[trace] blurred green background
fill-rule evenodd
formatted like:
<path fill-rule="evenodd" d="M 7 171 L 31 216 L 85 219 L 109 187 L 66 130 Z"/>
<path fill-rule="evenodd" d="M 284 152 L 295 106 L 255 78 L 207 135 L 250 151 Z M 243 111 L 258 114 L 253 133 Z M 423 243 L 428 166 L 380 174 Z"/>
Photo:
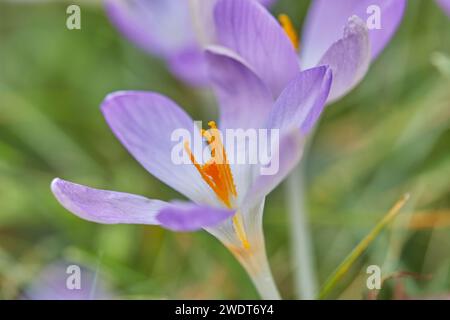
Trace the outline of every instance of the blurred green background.
<path fill-rule="evenodd" d="M 19 298 L 24 289 L 38 277 L 41 269 L 57 260 L 69 260 L 97 268 L 120 298 L 259 298 L 242 267 L 221 244 L 207 233 L 177 234 L 152 226 L 99 225 L 78 219 L 60 206 L 51 194 L 49 184 L 55 176 L 96 187 L 133 193 L 169 200 L 180 196 L 152 177 L 126 152 L 107 127 L 97 106 L 108 92 L 125 89 L 153 90 L 168 95 L 188 110 L 195 119 L 210 120 L 217 112 L 211 93 L 190 89 L 173 78 L 160 60 L 147 55 L 122 38 L 109 23 L 98 1 L 79 2 L 82 12 L 82 29 L 71 31 L 65 28 L 67 1 L 25 3 L 0 1 L 0 299 Z M 412 0 L 409 4 L 402 26 L 389 46 L 372 67 L 364 82 L 339 103 L 329 106 L 313 138 L 311 150 L 306 159 L 308 206 L 319 282 L 323 284 L 326 278 L 352 249 L 403 194 L 409 191 L 411 199 L 396 223 L 382 233 L 334 291 L 330 298 L 367 298 L 365 268 L 373 263 L 382 267 L 383 275 L 396 277 L 401 272 L 413 272 L 399 281 L 387 280 L 379 298 L 398 298 L 399 282 L 410 297 L 450 296 L 450 130 L 450 20 L 431 0 Z M 282 186 L 266 200 L 265 229 L 270 264 L 284 298 L 294 298 L 293 273 L 290 254 L 285 195 Z M 272 9 L 276 13 L 288 13 L 298 28 L 302 25 L 309 1 L 282 0 Z"/>

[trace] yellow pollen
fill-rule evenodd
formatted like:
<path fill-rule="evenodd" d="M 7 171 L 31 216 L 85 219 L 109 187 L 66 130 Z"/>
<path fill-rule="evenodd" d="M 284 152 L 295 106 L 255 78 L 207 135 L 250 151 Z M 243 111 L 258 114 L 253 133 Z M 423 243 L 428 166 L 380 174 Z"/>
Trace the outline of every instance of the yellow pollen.
<path fill-rule="evenodd" d="M 201 130 L 201 134 L 205 139 L 210 149 L 211 157 L 204 165 L 198 163 L 189 146 L 189 142 L 185 140 L 184 147 L 191 161 L 203 179 L 214 192 L 218 198 L 227 208 L 232 209 L 237 195 L 236 189 L 230 167 L 222 141 L 220 133 L 214 121 L 210 121 L 207 125 L 211 128 L 207 130 Z M 235 232 L 245 249 L 249 249 L 250 247 L 242 222 L 240 213 L 238 211 L 232 219 Z"/>
<path fill-rule="evenodd" d="M 279 14 L 278 19 L 280 23 L 286 34 L 290 40 L 295 49 L 298 51 L 300 46 L 299 39 L 298 35 L 292 22 L 288 15 L 284 14 Z"/>

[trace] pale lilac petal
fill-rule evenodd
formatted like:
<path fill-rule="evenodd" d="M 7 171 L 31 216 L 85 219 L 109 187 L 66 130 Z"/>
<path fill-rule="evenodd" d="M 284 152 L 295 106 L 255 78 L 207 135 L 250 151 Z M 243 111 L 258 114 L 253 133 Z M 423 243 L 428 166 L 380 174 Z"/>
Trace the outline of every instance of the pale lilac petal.
<path fill-rule="evenodd" d="M 133 91 L 126 91 L 109 94 L 102 104 L 101 108 L 107 122 L 116 136 L 137 161 L 153 175 L 160 180 L 195 202 L 212 204 L 217 202 L 217 198 L 206 183 L 202 179 L 195 167 L 190 162 L 184 150 L 184 141 L 202 141 L 199 130 L 194 124 L 193 120 L 178 106 L 171 100 L 156 93 Z M 201 150 L 196 151 L 191 143 L 191 149 L 196 154 L 196 158 L 201 160 Z M 189 135 L 172 136 L 181 130 Z M 182 153 L 181 162 L 172 157 Z M 180 150 L 176 151 L 178 146 Z"/>
<path fill-rule="evenodd" d="M 437 2 L 448 16 L 450 17 L 450 0 L 437 0 Z"/>
<path fill-rule="evenodd" d="M 231 210 L 187 203 L 179 202 L 169 203 L 158 200 L 153 200 L 140 196 L 126 193 L 96 189 L 66 181 L 57 178 L 52 182 L 51 187 L 53 193 L 62 206 L 79 217 L 86 220 L 104 224 L 136 224 L 159 225 L 168 229 L 176 231 L 194 231 L 203 228 L 213 226 L 230 217 L 235 213 Z"/>
<path fill-rule="evenodd" d="M 326 103 L 332 82 L 332 72 L 327 66 L 321 66 L 301 72 L 287 87 L 282 93 L 276 102 L 270 117 L 269 124 L 269 128 L 278 128 L 281 130 L 291 130 L 295 128 L 300 128 L 303 133 L 307 134 L 317 121 Z"/>
<path fill-rule="evenodd" d="M 258 203 L 278 185 L 282 181 L 286 178 L 299 161 L 303 152 L 304 142 L 304 137 L 312 128 L 322 112 L 328 96 L 332 82 L 332 74 L 330 69 L 325 66 L 321 66 L 299 73 L 296 77 L 281 94 L 276 102 L 267 124 L 267 128 L 279 129 L 280 135 L 279 141 L 275 140 L 270 140 L 269 145 L 271 151 L 264 154 L 271 154 L 271 160 L 267 165 L 259 167 L 258 176 L 254 179 L 252 184 L 242 203 L 245 208 L 253 206 Z"/>
<path fill-rule="evenodd" d="M 354 15 L 350 19 L 345 29 L 343 38 L 332 45 L 321 60 L 318 65 L 326 65 L 330 67 L 333 73 L 333 79 L 332 86 L 328 101 L 331 102 L 338 99 L 347 93 L 352 89 L 362 80 L 368 69 L 370 64 L 370 55 L 371 49 L 366 26 L 364 22 Z"/>
<path fill-rule="evenodd" d="M 155 219 L 156 215 L 167 203 L 157 200 L 151 200 L 141 196 L 126 193 L 96 189 L 63 180 L 57 178 L 52 181 L 51 190 L 61 205 L 74 214 L 86 220 L 104 224 L 141 224 L 156 225 L 160 223 Z"/>
<path fill-rule="evenodd" d="M 195 47 L 191 48 L 188 48 L 173 55 L 168 59 L 168 64 L 171 71 L 177 78 L 181 80 L 194 86 L 203 86 L 207 85 L 208 81 L 207 72 L 206 73 L 207 67 L 206 62 L 203 51 L 200 48 Z"/>
<path fill-rule="evenodd" d="M 157 219 L 162 226 L 173 231 L 195 231 L 203 228 L 212 227 L 233 216 L 234 211 L 222 208 L 215 208 L 207 206 L 201 206 L 191 203 L 175 202 L 161 210 L 157 217 Z"/>
<path fill-rule="evenodd" d="M 219 0 L 215 8 L 214 14 L 216 25 L 216 31 L 218 40 L 220 44 L 229 48 L 242 57 L 271 90 L 274 97 L 277 97 L 285 87 L 297 74 L 299 70 L 298 58 L 293 46 L 285 33 L 279 24 L 265 8 L 256 1 L 240 0 Z"/>
<path fill-rule="evenodd" d="M 274 174 L 266 174 L 273 169 L 264 172 L 260 170 L 260 175 L 255 179 L 251 188 L 250 188 L 243 201 L 243 212 L 253 207 L 260 202 L 287 177 L 292 170 L 293 170 L 300 160 L 303 152 L 304 142 L 304 137 L 299 130 L 295 129 L 294 130 L 280 137 L 279 146 L 279 154 L 274 154 L 270 163 L 266 167 L 278 168 L 274 172 Z"/>
<path fill-rule="evenodd" d="M 104 0 L 106 11 L 112 22 L 124 36 L 141 48 L 152 54 L 159 55 L 165 57 L 170 56 L 179 51 L 196 45 L 196 38 L 192 25 L 187 1 L 171 0 Z"/>
<path fill-rule="evenodd" d="M 269 90 L 257 75 L 237 56 L 225 48 L 221 47 L 209 47 L 206 53 L 206 57 L 208 64 L 211 83 L 219 100 L 220 110 L 220 127 L 223 129 L 247 129 L 251 128 L 256 129 L 261 127 L 267 118 L 273 104 L 273 99 Z"/>
<path fill-rule="evenodd" d="M 406 4 L 406 0 L 340 0 L 336 1 L 324 0 L 314 0 L 309 10 L 303 30 L 301 45 L 301 62 L 303 68 L 309 68 L 317 65 L 321 58 L 333 43 L 339 40 L 342 36 L 342 32 L 349 18 L 354 15 L 359 17 L 366 22 L 372 15 L 372 11 L 377 5 L 380 10 L 381 29 L 370 28 L 369 35 L 372 51 L 371 55 L 372 59 L 376 58 L 388 43 L 397 29 L 403 17 Z"/>
<path fill-rule="evenodd" d="M 191 16 L 191 21 L 197 36 L 197 40 L 198 40 L 202 47 L 216 43 L 216 38 L 215 25 L 213 13 L 217 0 L 181 0 L 189 3 L 190 12 Z"/>
<path fill-rule="evenodd" d="M 185 1 L 189 3 L 191 18 L 197 37 L 198 41 L 204 46 L 216 44 L 216 34 L 214 18 L 214 8 L 218 0 L 177 0 L 180 1 Z M 275 2 L 274 0 L 258 0 L 262 5 L 269 6 Z"/>

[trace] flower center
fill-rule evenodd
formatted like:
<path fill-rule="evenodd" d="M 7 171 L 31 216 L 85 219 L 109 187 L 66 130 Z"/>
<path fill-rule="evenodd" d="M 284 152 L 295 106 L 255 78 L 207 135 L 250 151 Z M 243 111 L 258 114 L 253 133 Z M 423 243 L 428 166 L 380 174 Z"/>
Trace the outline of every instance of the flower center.
<path fill-rule="evenodd" d="M 218 130 L 214 121 L 208 123 L 211 129 L 201 131 L 202 136 L 206 139 L 208 145 L 211 151 L 211 157 L 206 164 L 200 165 L 195 158 L 189 146 L 189 143 L 186 141 L 184 146 L 192 162 L 200 174 L 202 178 L 210 187 L 215 193 L 221 202 L 228 208 L 232 208 L 235 199 L 237 194 L 229 164 L 227 160 L 225 149 L 222 143 L 219 130 Z"/>
<path fill-rule="evenodd" d="M 279 14 L 278 19 L 283 29 L 290 40 L 296 51 L 298 51 L 300 46 L 299 39 L 298 35 L 292 22 L 288 15 L 284 14 Z"/>
<path fill-rule="evenodd" d="M 204 137 L 210 149 L 211 157 L 204 165 L 198 163 L 189 146 L 189 142 L 187 140 L 184 144 L 185 149 L 189 156 L 191 161 L 203 179 L 214 192 L 218 198 L 227 208 L 231 209 L 235 206 L 235 202 L 237 197 L 237 193 L 231 170 L 222 141 L 220 133 L 214 121 L 210 121 L 207 125 L 211 128 L 207 130 L 201 130 L 202 137 Z M 244 248 L 248 250 L 250 246 L 243 226 L 241 214 L 238 212 L 232 217 L 234 229 Z"/>

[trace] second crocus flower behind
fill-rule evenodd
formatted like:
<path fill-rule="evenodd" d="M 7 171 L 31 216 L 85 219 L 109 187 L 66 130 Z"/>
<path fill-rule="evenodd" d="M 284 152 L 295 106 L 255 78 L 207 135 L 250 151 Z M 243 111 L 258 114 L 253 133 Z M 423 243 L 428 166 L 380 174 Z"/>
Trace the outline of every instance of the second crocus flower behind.
<path fill-rule="evenodd" d="M 150 54 L 162 58 L 167 64 L 172 73 L 181 80 L 193 86 L 204 86 L 208 83 L 207 68 L 203 53 L 203 49 L 206 45 L 215 44 L 215 38 L 212 13 L 216 0 L 104 0 L 105 8 L 111 21 L 121 33 L 133 43 Z M 267 6 L 271 4 L 276 0 L 245 0 L 249 1 L 258 1 Z"/>

